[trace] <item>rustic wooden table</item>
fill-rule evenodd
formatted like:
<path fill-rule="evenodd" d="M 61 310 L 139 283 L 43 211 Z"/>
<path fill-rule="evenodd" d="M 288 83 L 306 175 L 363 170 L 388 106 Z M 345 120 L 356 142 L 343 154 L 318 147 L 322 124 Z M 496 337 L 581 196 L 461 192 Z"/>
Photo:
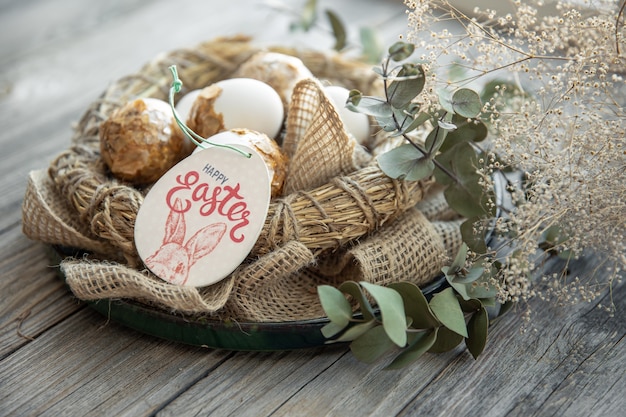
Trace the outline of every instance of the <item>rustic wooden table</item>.
<path fill-rule="evenodd" d="M 45 168 L 54 156 L 68 146 L 72 124 L 111 81 L 136 70 L 160 52 L 196 44 L 220 35 L 250 34 L 260 42 L 285 43 L 329 49 L 333 40 L 327 33 L 289 34 L 288 28 L 293 16 L 275 11 L 265 3 L 251 0 L 223 1 L 110 0 L 102 3 L 73 0 L 7 1 L 0 3 L 0 150 L 0 416 L 54 415 L 162 415 L 274 415 L 363 415 L 612 416 L 625 415 L 626 359 L 625 336 L 626 285 L 613 290 L 617 313 L 612 319 L 596 305 L 608 303 L 608 294 L 597 302 L 560 310 L 535 301 L 533 327 L 521 333 L 523 307 L 493 325 L 485 353 L 476 361 L 462 348 L 443 355 L 427 355 L 410 368 L 399 371 L 382 371 L 383 364 L 371 366 L 358 362 L 345 346 L 270 353 L 231 352 L 186 346 L 144 335 L 110 321 L 75 299 L 58 278 L 42 244 L 27 239 L 21 232 L 21 203 L 29 170 Z M 399 1 L 353 0 L 321 3 L 349 19 L 352 28 L 377 24 L 385 42 L 390 42 L 406 31 L 405 7 Z M 572 265 L 578 273 L 595 267 L 594 258 Z"/>

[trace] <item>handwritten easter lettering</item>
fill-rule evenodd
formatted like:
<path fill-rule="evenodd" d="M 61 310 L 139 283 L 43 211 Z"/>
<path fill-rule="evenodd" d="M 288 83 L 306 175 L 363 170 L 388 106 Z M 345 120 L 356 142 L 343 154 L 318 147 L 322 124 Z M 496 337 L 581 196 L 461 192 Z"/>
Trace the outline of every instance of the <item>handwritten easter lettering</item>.
<path fill-rule="evenodd" d="M 240 229 L 249 224 L 248 218 L 250 214 L 243 196 L 240 193 L 240 183 L 233 187 L 229 186 L 211 186 L 207 183 L 200 183 L 200 174 L 196 171 L 190 171 L 185 174 L 176 176 L 177 185 L 171 188 L 166 196 L 166 203 L 171 210 L 184 213 L 190 210 L 194 204 L 200 202 L 199 214 L 203 216 L 209 216 L 215 212 L 231 221 L 236 223 L 231 229 L 229 234 L 232 241 L 238 243 L 246 238 Z M 178 198 L 182 202 L 182 206 L 175 207 L 175 202 Z"/>

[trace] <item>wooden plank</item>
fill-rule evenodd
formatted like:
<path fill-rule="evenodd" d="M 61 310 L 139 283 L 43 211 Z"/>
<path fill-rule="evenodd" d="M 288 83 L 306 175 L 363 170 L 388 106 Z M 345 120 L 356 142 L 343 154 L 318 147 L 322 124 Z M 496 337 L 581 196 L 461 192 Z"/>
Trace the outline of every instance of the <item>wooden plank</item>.
<path fill-rule="evenodd" d="M 158 417 L 189 415 L 208 415 L 267 416 L 272 415 L 289 398 L 324 374 L 327 369 L 334 367 L 337 362 L 342 360 L 346 353 L 345 347 L 336 346 L 323 349 L 306 349 L 301 351 L 268 353 L 264 352 L 240 352 L 224 363 L 217 373 L 213 373 L 201 380 L 158 413 Z M 303 414 L 312 415 L 316 412 L 311 409 Z M 301 409 L 298 413 L 291 415 L 302 415 L 305 409 Z"/>
<path fill-rule="evenodd" d="M 2 264 L 2 279 L 0 279 L 0 346 L 0 360 L 24 345 L 35 339 L 42 333 L 83 307 L 71 294 L 56 274 L 43 245 L 29 241 L 21 234 L 21 230 L 16 227 L 2 233 L 6 240 L 0 243 L 0 251 L 3 255 Z M 10 242 L 9 246 L 4 242 Z"/>
<path fill-rule="evenodd" d="M 225 351 L 215 351 L 172 343 L 149 337 L 138 337 L 138 333 L 107 321 L 89 308 L 72 316 L 2 361 L 0 369 L 0 415 L 98 415 L 135 416 L 152 414 L 174 399 L 196 381 L 217 369 L 232 354 Z"/>

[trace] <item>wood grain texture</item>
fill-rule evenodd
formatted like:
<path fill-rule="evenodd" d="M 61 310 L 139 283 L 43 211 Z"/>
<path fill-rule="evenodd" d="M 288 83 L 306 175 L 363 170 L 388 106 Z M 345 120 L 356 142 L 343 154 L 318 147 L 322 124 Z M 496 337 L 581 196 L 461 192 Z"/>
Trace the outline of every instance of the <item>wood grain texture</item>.
<path fill-rule="evenodd" d="M 626 407 L 625 285 L 615 288 L 612 295 L 617 308 L 615 317 L 610 317 L 594 303 L 559 309 L 533 300 L 533 326 L 521 333 L 523 306 L 491 327 L 486 352 L 476 361 L 462 347 L 442 355 L 427 355 L 411 367 L 398 371 L 384 371 L 385 361 L 370 366 L 357 361 L 343 345 L 289 352 L 230 352 L 186 346 L 150 337 L 113 323 L 76 300 L 58 278 L 43 245 L 21 235 L 21 203 L 29 170 L 46 168 L 50 160 L 69 145 L 73 124 L 111 81 L 140 69 L 143 64 L 164 51 L 190 46 L 217 36 L 244 33 L 254 36 L 258 43 L 299 45 L 322 48 L 332 47 L 332 38 L 322 31 L 289 33 L 290 16 L 256 0 L 219 1 L 115 0 L 94 3 L 71 0 L 0 1 L 0 127 L 0 363 L 0 416 L 62 415 L 179 416 L 193 415 L 290 416 L 417 416 L 619 416 Z M 406 17 L 401 1 L 364 0 L 320 1 L 322 9 L 331 8 L 350 22 L 350 40 L 357 41 L 360 26 L 378 26 L 382 44 L 389 43 L 406 31 Z M 576 273 L 594 270 L 594 259 L 571 266 Z M 556 268 L 552 260 L 544 268 Z M 600 302 L 608 304 L 608 292 Z"/>

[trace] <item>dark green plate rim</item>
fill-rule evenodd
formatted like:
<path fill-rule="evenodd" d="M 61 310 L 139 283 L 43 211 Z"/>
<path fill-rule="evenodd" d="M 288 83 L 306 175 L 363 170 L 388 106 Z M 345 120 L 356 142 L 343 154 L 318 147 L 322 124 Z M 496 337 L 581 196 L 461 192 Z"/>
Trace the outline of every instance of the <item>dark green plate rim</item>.
<path fill-rule="evenodd" d="M 86 301 L 87 305 L 108 319 L 139 332 L 160 338 L 190 345 L 237 351 L 267 351 L 290 350 L 323 346 L 327 342 L 320 329 L 330 321 L 326 318 L 284 322 L 245 322 L 221 321 L 171 314 L 130 300 L 120 299 L 104 299 L 96 301 Z M 67 256 L 77 255 L 76 251 L 58 246 L 51 246 L 50 255 L 57 266 Z M 428 298 L 448 283 L 442 275 L 421 290 Z M 66 280 L 61 270 L 57 268 L 60 278 Z"/>

